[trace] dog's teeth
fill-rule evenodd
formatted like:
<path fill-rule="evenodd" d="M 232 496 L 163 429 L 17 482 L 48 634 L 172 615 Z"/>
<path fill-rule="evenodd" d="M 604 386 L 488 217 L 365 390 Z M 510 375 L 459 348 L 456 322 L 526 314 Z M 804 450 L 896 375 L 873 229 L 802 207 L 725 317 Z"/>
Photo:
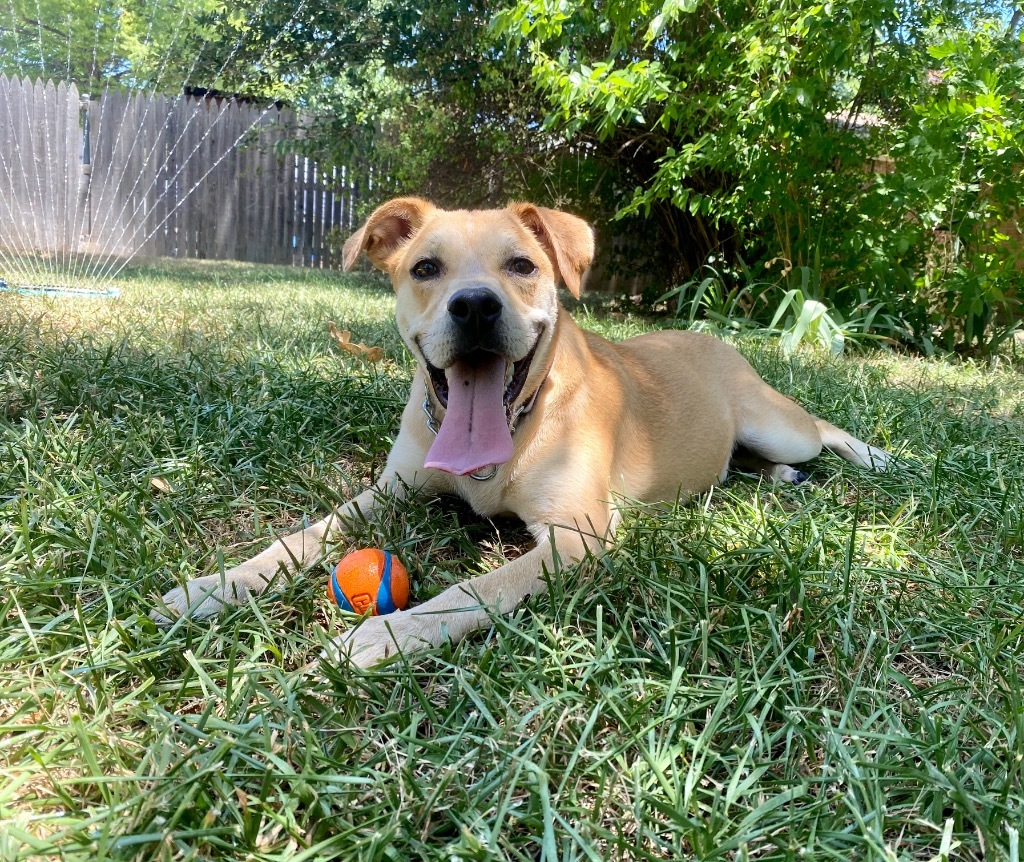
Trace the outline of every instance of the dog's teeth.
<path fill-rule="evenodd" d="M 510 384 L 514 375 L 514 363 L 507 363 L 506 367 L 505 382 L 506 387 Z"/>

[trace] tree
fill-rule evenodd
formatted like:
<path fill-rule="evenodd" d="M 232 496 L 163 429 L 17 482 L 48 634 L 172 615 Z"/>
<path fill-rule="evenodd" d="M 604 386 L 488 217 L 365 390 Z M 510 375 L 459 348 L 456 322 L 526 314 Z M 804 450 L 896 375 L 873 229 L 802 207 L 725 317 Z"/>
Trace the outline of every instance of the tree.
<path fill-rule="evenodd" d="M 1020 37 L 1006 31 L 1000 19 L 965 29 L 950 29 L 928 49 L 931 61 L 930 82 L 917 105 L 891 134 L 891 150 L 899 169 L 880 179 L 865 209 L 868 216 L 886 207 L 904 215 L 900 224 L 894 224 L 890 241 L 899 249 L 924 249 L 924 263 L 895 283 L 894 303 L 905 306 L 919 341 L 946 349 L 963 348 L 987 351 L 997 347 L 1020 325 L 1024 296 L 1017 287 L 1024 260 L 1021 202 L 1024 196 L 1024 60 Z M 875 260 L 876 268 L 887 262 Z"/>
<path fill-rule="evenodd" d="M 407 0 L 346 0 L 332 4 L 266 0 L 246 0 L 218 7 L 195 19 L 189 44 L 202 44 L 195 56 L 192 77 L 222 91 L 287 101 L 310 117 L 305 146 L 322 161 L 349 165 L 362 159 L 385 167 L 391 186 L 415 190 L 446 204 L 477 204 L 521 193 L 538 179 L 537 165 L 551 160 L 550 136 L 538 133 L 544 98 L 532 88 L 530 65 L 488 29 L 497 5 L 493 0 L 443 0 L 424 5 Z M 174 61 L 183 67 L 187 56 Z"/>
<path fill-rule="evenodd" d="M 918 107 L 934 97 L 929 72 L 937 58 L 928 52 L 943 32 L 954 31 L 969 39 L 981 30 L 986 16 L 1008 21 L 1007 6 L 940 1 L 934 2 L 820 4 L 802 0 L 729 0 L 721 4 L 692 0 L 522 0 L 498 17 L 498 26 L 512 44 L 529 50 L 536 82 L 549 99 L 548 127 L 592 148 L 632 184 L 632 194 L 622 213 L 640 215 L 657 224 L 681 280 L 710 262 L 720 271 L 737 273 L 747 264 L 772 261 L 786 273 L 812 274 L 818 298 L 851 312 L 869 291 L 896 299 L 887 270 L 900 269 L 914 282 L 927 267 L 932 248 L 926 231 L 907 231 L 907 222 L 921 224 L 917 200 L 895 205 L 894 190 L 906 175 L 898 165 L 898 180 L 874 176 L 866 169 L 875 157 L 908 143 L 902 154 L 925 152 L 908 146 Z M 994 171 L 972 179 L 993 189 L 1005 180 Z M 1011 143 L 1001 169 L 1013 162 L 1020 177 L 1019 148 Z M 1005 111 L 1014 97 L 1007 89 L 1000 107 Z M 926 341 L 933 332 L 915 332 Z"/>
<path fill-rule="evenodd" d="M 214 0 L 129 0 L 115 3 L 108 0 L 11 0 L 0 13 L 0 73 L 73 82 L 84 90 L 94 90 L 111 83 L 150 89 L 162 89 L 181 84 L 168 80 L 167 59 L 177 53 L 184 55 L 188 52 L 181 42 L 185 24 L 201 11 L 212 6 Z"/>

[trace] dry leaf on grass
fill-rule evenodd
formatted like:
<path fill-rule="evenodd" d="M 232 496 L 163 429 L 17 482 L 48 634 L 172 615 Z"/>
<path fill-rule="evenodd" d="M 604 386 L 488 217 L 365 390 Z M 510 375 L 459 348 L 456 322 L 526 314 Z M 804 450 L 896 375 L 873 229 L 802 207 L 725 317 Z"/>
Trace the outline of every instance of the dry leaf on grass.
<path fill-rule="evenodd" d="M 332 320 L 329 324 L 329 331 L 338 347 L 345 352 L 374 363 L 378 362 L 384 358 L 384 349 L 378 346 L 368 347 L 361 343 L 355 343 L 351 341 L 351 334 L 348 330 L 340 331 Z"/>

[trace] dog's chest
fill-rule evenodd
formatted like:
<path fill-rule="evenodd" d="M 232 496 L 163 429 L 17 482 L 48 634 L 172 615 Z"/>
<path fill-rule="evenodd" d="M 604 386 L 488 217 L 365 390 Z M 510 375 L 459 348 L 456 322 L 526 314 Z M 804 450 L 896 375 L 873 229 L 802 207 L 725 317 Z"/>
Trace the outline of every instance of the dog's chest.
<path fill-rule="evenodd" d="M 474 479 L 470 476 L 453 477 L 453 481 L 455 493 L 469 504 L 476 513 L 484 517 L 521 516 L 514 503 L 508 481 L 506 467 L 501 465 L 494 476 L 485 480 Z"/>

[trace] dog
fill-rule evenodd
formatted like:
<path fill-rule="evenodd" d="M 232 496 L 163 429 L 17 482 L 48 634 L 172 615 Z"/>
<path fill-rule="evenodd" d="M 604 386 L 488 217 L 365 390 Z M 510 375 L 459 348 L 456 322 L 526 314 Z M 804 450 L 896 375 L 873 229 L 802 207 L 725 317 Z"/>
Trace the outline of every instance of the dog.
<path fill-rule="evenodd" d="M 383 494 L 455 494 L 482 516 L 515 515 L 527 525 L 536 545 L 518 559 L 449 589 L 410 610 L 366 619 L 333 642 L 337 654 L 364 668 L 395 654 L 457 641 L 544 589 L 544 571 L 604 550 L 619 521 L 618 498 L 654 502 L 702 492 L 723 480 L 737 451 L 753 453 L 774 480 L 798 482 L 807 477 L 792 466 L 815 458 L 823 446 L 858 466 L 883 471 L 892 457 L 808 412 L 767 385 L 734 348 L 708 335 L 684 331 L 656 331 L 615 343 L 579 328 L 558 302 L 559 282 L 577 298 L 595 253 L 591 226 L 572 214 L 522 202 L 498 210 L 446 211 L 418 198 L 402 197 L 381 205 L 343 246 L 343 266 L 350 270 L 362 253 L 392 278 L 399 330 L 417 365 L 396 439 L 378 482 L 320 522 L 279 540 L 261 554 L 219 575 L 203 576 L 167 593 L 152 617 L 163 623 L 180 614 L 203 617 L 266 590 L 285 572 L 321 559 L 325 548 L 340 541 L 352 520 L 372 516 Z"/>

